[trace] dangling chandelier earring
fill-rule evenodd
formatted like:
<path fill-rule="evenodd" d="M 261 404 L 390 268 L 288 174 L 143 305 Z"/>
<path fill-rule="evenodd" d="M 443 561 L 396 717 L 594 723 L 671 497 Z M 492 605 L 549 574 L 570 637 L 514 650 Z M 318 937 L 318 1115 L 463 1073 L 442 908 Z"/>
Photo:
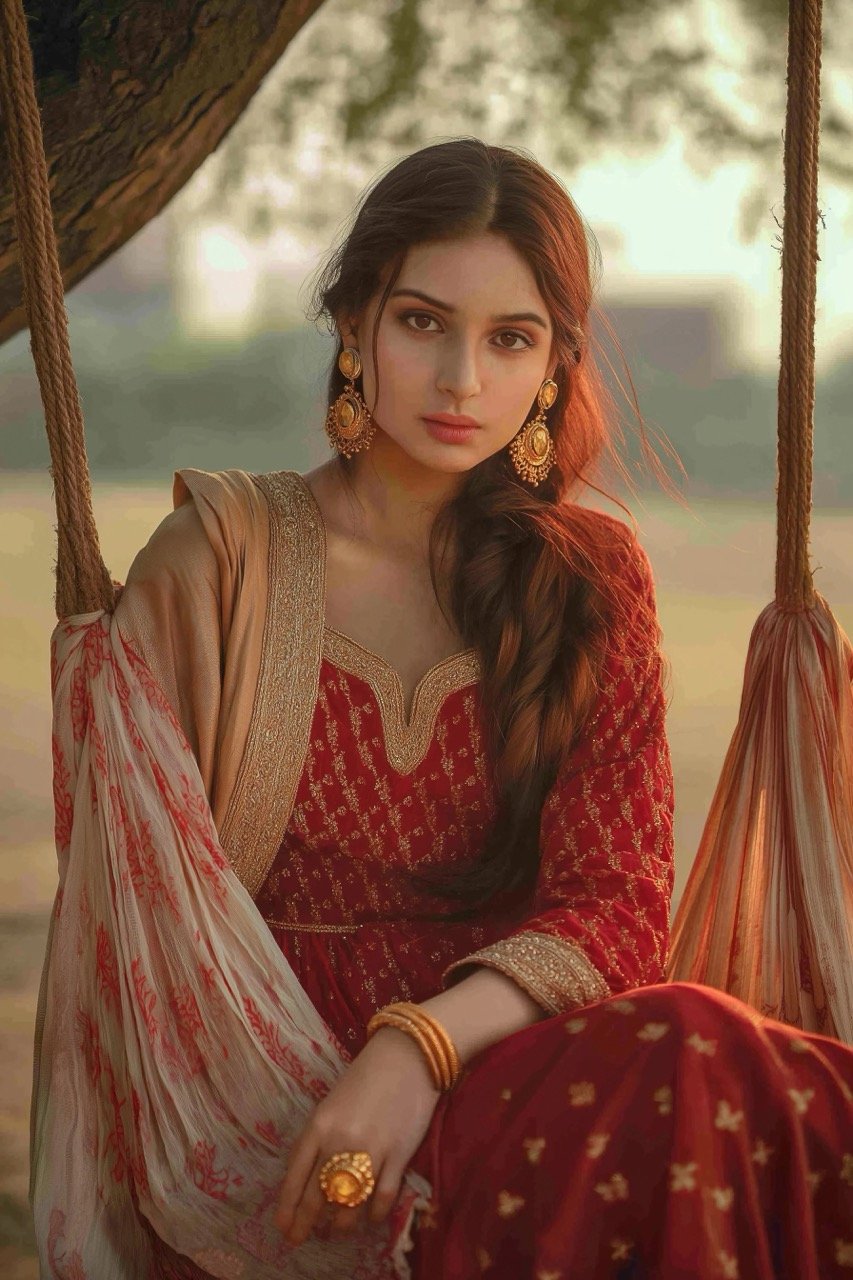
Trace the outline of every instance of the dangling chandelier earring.
<path fill-rule="evenodd" d="M 357 348 L 345 347 L 338 357 L 338 368 L 349 384 L 329 408 L 325 423 L 326 432 L 334 448 L 347 457 L 368 447 L 375 433 L 376 425 L 365 402 L 353 383 L 363 369 Z"/>
<path fill-rule="evenodd" d="M 552 379 L 546 379 L 541 385 L 537 397 L 539 413 L 524 426 L 508 445 L 514 467 L 521 478 L 536 486 L 547 477 L 555 461 L 554 445 L 545 420 L 545 411 L 553 405 L 558 395 L 558 386 Z"/>

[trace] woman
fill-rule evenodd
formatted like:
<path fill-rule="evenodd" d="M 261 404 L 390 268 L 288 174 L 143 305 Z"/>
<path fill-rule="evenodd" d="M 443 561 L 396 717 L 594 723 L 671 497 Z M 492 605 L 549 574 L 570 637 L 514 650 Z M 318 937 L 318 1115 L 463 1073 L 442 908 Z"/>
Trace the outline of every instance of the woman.
<path fill-rule="evenodd" d="M 242 945 L 275 943 L 281 961 L 266 985 L 294 1017 L 293 1052 L 277 1064 L 304 1088 L 268 1101 L 276 1119 L 239 1120 L 245 1164 L 191 1139 L 187 1112 L 206 1096 L 224 1131 L 248 1091 L 263 1094 L 251 1063 L 227 1080 L 219 1062 L 237 1057 L 224 980 L 218 986 L 222 1022 L 197 1013 L 205 990 L 162 980 L 161 1003 L 139 967 L 165 972 L 195 893 L 161 871 L 157 840 L 130 839 L 120 886 L 174 921 L 137 955 L 116 958 L 110 933 L 98 952 L 98 989 L 118 1002 L 125 969 L 134 992 L 118 1031 L 82 1027 L 92 1089 L 108 1088 L 115 1119 L 105 1144 L 127 1152 L 119 1179 L 133 1219 L 158 1276 L 603 1277 L 826 1277 L 853 1267 L 852 1051 L 827 1037 L 798 1034 L 716 991 L 663 982 L 671 889 L 673 793 L 653 582 L 647 556 L 624 524 L 576 502 L 609 437 L 587 342 L 592 285 L 584 225 L 563 187 L 524 154 L 466 139 L 427 148 L 399 163 L 373 187 L 319 285 L 319 307 L 340 335 L 326 428 L 337 457 L 309 474 L 177 473 L 174 510 L 135 560 L 117 608 L 116 690 L 151 672 L 150 698 L 161 716 L 174 712 L 209 801 L 216 833 L 203 829 L 212 907 L 191 917 L 211 956 L 209 989 Z M 281 1246 L 232 1218 L 215 1247 L 180 1246 L 178 1197 L 188 1179 L 226 1214 L 243 1194 L 258 1134 L 277 1156 L 282 1179 L 262 1207 L 283 1236 Z M 198 810 L 192 776 L 154 762 L 162 802 L 183 838 Z M 173 1071 L 175 1123 L 158 1118 L 124 1043 Z M 316 1012 L 342 1067 L 331 1081 L 293 1071 L 300 1025 L 321 1057 Z M 145 1125 L 175 1139 L 172 1218 L 150 1188 L 161 1169 Z M 222 959 L 208 939 L 242 908 L 231 871 L 252 897 Z M 67 1212 L 53 1209 L 51 1267 L 68 1275 Z M 125 1111 L 103 1034 L 111 1034 L 134 1105 Z M 231 866 L 220 875 L 217 836 Z"/>

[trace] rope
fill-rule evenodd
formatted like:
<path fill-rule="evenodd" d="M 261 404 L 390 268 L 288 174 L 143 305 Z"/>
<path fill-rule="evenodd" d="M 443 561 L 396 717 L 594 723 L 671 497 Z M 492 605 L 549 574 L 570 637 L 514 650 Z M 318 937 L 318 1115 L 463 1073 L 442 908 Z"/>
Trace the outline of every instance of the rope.
<path fill-rule="evenodd" d="M 820 102 L 822 0 L 790 0 L 784 168 L 785 181 L 782 262 L 782 298 L 780 363 L 778 390 L 776 603 L 784 609 L 812 608 L 815 598 L 808 553 L 812 487 L 814 380 L 814 329 L 817 263 L 817 196 Z"/>
<path fill-rule="evenodd" d="M 71 358 L 63 288 L 49 192 L 47 165 L 35 89 L 33 64 L 22 0 L 0 0 L 0 93 L 11 172 L 21 258 L 24 304 L 31 335 L 31 348 L 44 407 L 57 514 L 56 612 L 59 617 L 114 607 L 114 588 L 101 556 L 93 511 L 81 406 Z"/>

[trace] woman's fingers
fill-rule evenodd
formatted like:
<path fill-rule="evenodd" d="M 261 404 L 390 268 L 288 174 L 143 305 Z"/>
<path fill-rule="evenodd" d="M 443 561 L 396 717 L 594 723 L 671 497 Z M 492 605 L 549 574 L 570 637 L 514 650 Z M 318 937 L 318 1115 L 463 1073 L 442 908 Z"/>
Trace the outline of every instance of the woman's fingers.
<path fill-rule="evenodd" d="M 386 1160 L 376 1178 L 376 1185 L 370 1197 L 358 1206 L 340 1205 L 328 1202 L 318 1180 L 320 1172 L 328 1157 L 307 1134 L 294 1145 L 281 1190 L 274 1222 L 291 1244 L 299 1245 L 315 1230 L 323 1236 L 347 1236 L 368 1225 L 382 1222 L 397 1199 L 403 1170 L 399 1165 Z"/>
<path fill-rule="evenodd" d="M 297 1245 L 303 1243 L 321 1217 L 324 1206 L 328 1203 L 320 1186 L 319 1179 L 320 1170 L 327 1157 L 320 1155 L 315 1158 L 303 1187 L 301 1197 L 295 1207 L 290 1228 L 285 1233 L 290 1243 Z"/>
<path fill-rule="evenodd" d="M 375 1224 L 379 1223 L 385 1219 L 393 1206 L 399 1193 L 404 1168 L 388 1159 L 385 1163 L 377 1180 L 373 1194 L 366 1203 L 366 1216 L 368 1223 Z"/>
<path fill-rule="evenodd" d="M 396 1201 L 403 1170 L 387 1161 L 376 1175 L 376 1186 L 367 1200 L 356 1206 L 329 1205 L 327 1210 L 328 1234 L 333 1237 L 348 1236 L 370 1225 L 382 1222 Z"/>
<path fill-rule="evenodd" d="M 334 1235 L 348 1235 L 362 1227 L 382 1222 L 393 1206 L 398 1194 L 403 1171 L 400 1167 L 387 1160 L 376 1177 L 376 1185 L 368 1200 L 355 1207 L 341 1206 L 333 1210 L 330 1222 L 330 1233 Z"/>
<path fill-rule="evenodd" d="M 366 1205 L 369 1201 L 356 1206 L 329 1205 L 330 1213 L 329 1234 L 333 1236 L 343 1236 L 352 1234 L 364 1225 L 366 1213 Z"/>
<path fill-rule="evenodd" d="M 283 1233 L 287 1233 L 292 1224 L 297 1208 L 302 1199 L 308 1179 L 317 1161 L 317 1142 L 304 1130 L 302 1135 L 293 1146 L 285 1175 L 280 1192 L 279 1203 L 274 1220 L 275 1224 Z"/>

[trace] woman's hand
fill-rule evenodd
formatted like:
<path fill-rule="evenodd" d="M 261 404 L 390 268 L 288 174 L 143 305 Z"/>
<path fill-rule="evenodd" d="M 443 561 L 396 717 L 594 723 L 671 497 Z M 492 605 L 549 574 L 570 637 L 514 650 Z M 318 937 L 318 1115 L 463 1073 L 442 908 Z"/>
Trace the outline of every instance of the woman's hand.
<path fill-rule="evenodd" d="M 430 1069 L 417 1042 L 404 1031 L 384 1026 L 375 1033 L 316 1108 L 294 1144 L 282 1188 L 275 1223 L 291 1244 L 300 1245 L 316 1227 L 319 1234 L 348 1235 L 367 1224 L 381 1223 L 394 1204 L 406 1166 L 423 1139 L 441 1094 L 434 1084 Z M 328 1203 L 319 1184 L 319 1170 L 330 1156 L 341 1151 L 367 1151 L 371 1157 L 376 1186 L 364 1203 L 354 1207 Z"/>

